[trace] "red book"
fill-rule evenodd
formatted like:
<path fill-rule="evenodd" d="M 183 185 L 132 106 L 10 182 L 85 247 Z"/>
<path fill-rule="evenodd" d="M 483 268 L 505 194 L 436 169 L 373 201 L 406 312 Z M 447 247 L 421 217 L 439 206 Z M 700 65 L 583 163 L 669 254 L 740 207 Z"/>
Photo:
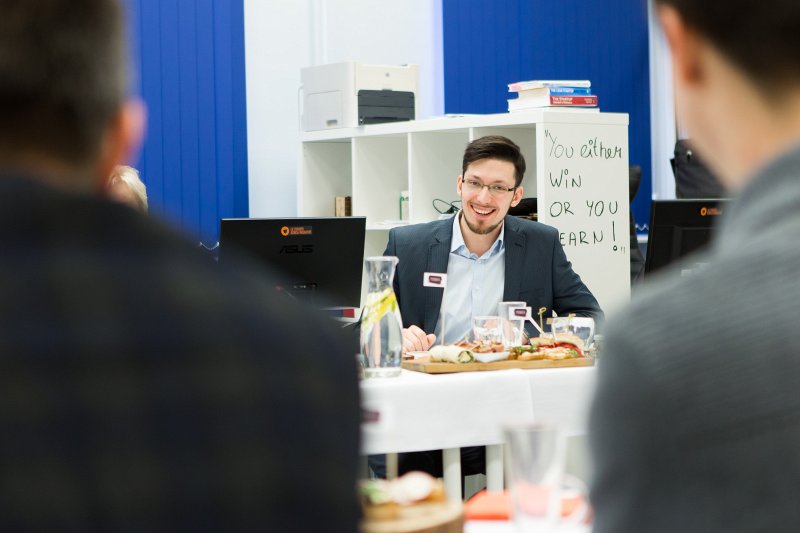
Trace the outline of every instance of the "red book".
<path fill-rule="evenodd" d="M 522 109 L 548 107 L 596 107 L 598 104 L 598 99 L 596 95 L 571 95 L 545 94 L 540 97 L 517 99 L 508 99 L 508 111 L 514 111 Z"/>

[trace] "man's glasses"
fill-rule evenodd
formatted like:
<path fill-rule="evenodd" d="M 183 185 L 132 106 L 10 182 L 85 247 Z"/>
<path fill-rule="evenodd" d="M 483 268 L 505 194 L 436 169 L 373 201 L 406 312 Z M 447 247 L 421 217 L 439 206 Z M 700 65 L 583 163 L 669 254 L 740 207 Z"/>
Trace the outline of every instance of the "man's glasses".
<path fill-rule="evenodd" d="M 470 193 L 480 193 L 483 188 L 487 188 L 490 195 L 497 197 L 501 197 L 514 191 L 517 187 L 507 187 L 495 184 L 493 185 L 485 185 L 476 180 L 462 178 L 463 187 Z"/>

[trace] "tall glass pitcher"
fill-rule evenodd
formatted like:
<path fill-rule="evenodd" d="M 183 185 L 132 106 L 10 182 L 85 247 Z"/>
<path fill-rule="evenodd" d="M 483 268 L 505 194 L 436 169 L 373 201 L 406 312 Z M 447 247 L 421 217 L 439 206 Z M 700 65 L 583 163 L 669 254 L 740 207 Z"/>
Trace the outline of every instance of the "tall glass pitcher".
<path fill-rule="evenodd" d="M 360 333 L 361 356 L 365 377 L 392 377 L 400 374 L 402 343 L 402 321 L 393 287 L 393 280 L 398 259 L 392 256 L 366 257 L 365 263 L 368 279 L 368 291 L 365 308 L 362 315 Z"/>

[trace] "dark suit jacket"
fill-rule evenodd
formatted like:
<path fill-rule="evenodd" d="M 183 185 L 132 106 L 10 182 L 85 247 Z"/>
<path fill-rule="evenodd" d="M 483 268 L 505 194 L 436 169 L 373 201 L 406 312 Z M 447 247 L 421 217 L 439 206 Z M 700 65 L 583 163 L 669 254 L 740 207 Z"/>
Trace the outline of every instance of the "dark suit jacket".
<path fill-rule="evenodd" d="M 796 496 L 800 480 L 800 349 L 797 312 L 800 299 L 800 248 L 796 242 L 800 229 L 800 150 L 793 151 L 762 170 L 726 208 L 708 253 L 687 260 L 689 264 L 706 263 L 705 269 L 681 277 L 679 265 L 649 279 L 635 295 L 631 306 L 610 323 L 599 364 L 597 390 L 591 417 L 591 446 L 595 473 L 591 491 L 595 513 L 595 533 L 683 532 L 688 533 L 798 531 L 800 511 Z"/>
<path fill-rule="evenodd" d="M 0 531 L 194 531 L 356 531 L 358 512 L 354 489 L 358 449 L 359 402 L 354 353 L 341 347 L 338 331 L 272 291 L 266 272 L 211 262 L 180 237 L 126 207 L 99 199 L 63 193 L 28 179 L 0 177 Z"/>
<path fill-rule="evenodd" d="M 591 316 L 599 320 L 603 315 L 597 301 L 572 268 L 559 241 L 557 230 L 550 226 L 506 215 L 505 222 L 505 276 L 504 301 L 524 301 L 531 306 L 534 317 L 540 307 L 547 307 L 544 317 L 549 317 L 553 309 L 560 315 L 572 312 L 580 316 Z M 394 284 L 405 328 L 415 324 L 428 333 L 433 332 L 439 317 L 443 293 L 442 289 L 422 287 L 423 272 L 447 272 L 452 234 L 453 219 L 448 219 L 391 229 L 385 254 L 399 257 Z"/>

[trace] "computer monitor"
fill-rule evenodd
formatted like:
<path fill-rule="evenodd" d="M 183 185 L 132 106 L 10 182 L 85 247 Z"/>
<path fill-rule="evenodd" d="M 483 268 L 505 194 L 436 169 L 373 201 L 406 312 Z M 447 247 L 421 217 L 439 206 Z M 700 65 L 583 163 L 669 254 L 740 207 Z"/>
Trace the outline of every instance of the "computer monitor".
<path fill-rule="evenodd" d="M 220 220 L 220 261 L 224 262 L 230 255 L 246 253 L 270 267 L 277 276 L 276 289 L 315 306 L 360 307 L 366 222 L 366 217 L 328 217 L 324 218 L 272 218 L 252 219 L 233 218 Z"/>
<path fill-rule="evenodd" d="M 719 199 L 683 199 L 679 200 L 654 200 L 651 207 L 649 231 L 645 267 L 645 275 L 650 274 L 679 259 L 706 246 L 710 239 L 720 215 L 726 207 L 728 201 Z M 684 268 L 686 274 L 692 270 L 692 265 L 688 264 Z"/>
<path fill-rule="evenodd" d="M 522 218 L 533 220 L 538 220 L 537 203 L 537 198 L 523 198 L 517 205 L 509 208 L 508 214 Z"/>

